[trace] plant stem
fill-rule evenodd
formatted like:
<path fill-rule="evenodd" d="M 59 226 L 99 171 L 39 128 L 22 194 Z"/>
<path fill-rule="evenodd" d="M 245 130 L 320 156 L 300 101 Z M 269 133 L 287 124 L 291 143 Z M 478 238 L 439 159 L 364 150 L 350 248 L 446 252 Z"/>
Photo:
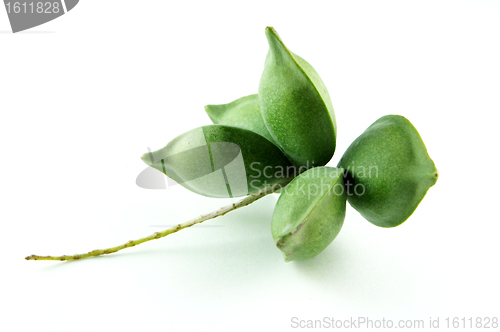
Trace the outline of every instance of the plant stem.
<path fill-rule="evenodd" d="M 229 212 L 248 205 L 271 193 L 284 187 L 291 181 L 291 177 L 280 183 L 268 186 L 256 193 L 248 196 L 233 204 L 222 207 L 215 211 L 198 217 L 186 222 L 160 232 L 156 232 L 146 237 L 129 241 L 124 244 L 106 249 L 94 250 L 84 254 L 56 256 L 41 256 L 33 255 L 25 257 L 26 260 L 56 260 L 61 261 L 74 260 L 114 253 L 115 252 L 138 245 L 142 243 L 161 238 L 184 229 L 203 222 L 207 220 L 222 216 Z"/>

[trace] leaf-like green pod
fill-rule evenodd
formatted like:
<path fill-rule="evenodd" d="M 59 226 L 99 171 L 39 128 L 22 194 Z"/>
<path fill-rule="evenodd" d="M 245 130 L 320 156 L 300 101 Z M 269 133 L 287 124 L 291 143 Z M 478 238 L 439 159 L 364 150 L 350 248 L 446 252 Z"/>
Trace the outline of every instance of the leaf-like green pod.
<path fill-rule="evenodd" d="M 248 130 L 231 126 L 217 125 L 208 125 L 187 132 L 175 138 L 163 148 L 154 152 L 146 153 L 141 157 L 146 164 L 162 172 L 189 190 L 202 195 L 212 197 L 236 197 L 252 194 L 267 186 L 277 183 L 294 174 L 290 162 L 276 146 L 260 135 Z"/>
<path fill-rule="evenodd" d="M 261 112 L 257 94 L 250 95 L 240 98 L 228 104 L 214 105 L 209 105 L 205 106 L 205 110 L 208 115 L 214 124 L 218 124 L 235 126 L 253 131 L 263 136 L 269 140 L 274 144 L 276 144 L 264 123 Z"/>
<path fill-rule="evenodd" d="M 349 203 L 367 220 L 380 227 L 394 227 L 399 225 L 409 218 L 425 195 L 428 189 L 436 183 L 438 176 L 438 172 L 433 162 L 428 155 L 426 148 L 419 134 L 412 124 L 406 118 L 396 115 L 388 115 L 379 119 L 373 124 L 349 146 L 338 165 L 346 170 L 346 176 L 345 180 Z"/>
<path fill-rule="evenodd" d="M 333 241 L 340 231 L 345 217 L 346 203 L 346 193 L 343 180 L 343 168 L 317 167 L 308 170 L 298 176 L 287 186 L 283 188 L 275 208 L 272 220 L 272 234 L 277 246 L 282 252 L 286 261 L 309 259 L 318 255 Z"/>
<path fill-rule="evenodd" d="M 259 101 L 265 124 L 274 139 L 296 167 L 305 167 L 322 166 L 329 162 L 334 153 L 336 144 L 336 125 L 334 112 L 330 97 L 324 84 L 314 68 L 302 58 L 289 51 L 273 28 L 267 27 L 266 34 L 270 49 L 266 57 L 265 66 L 259 85 Z"/>

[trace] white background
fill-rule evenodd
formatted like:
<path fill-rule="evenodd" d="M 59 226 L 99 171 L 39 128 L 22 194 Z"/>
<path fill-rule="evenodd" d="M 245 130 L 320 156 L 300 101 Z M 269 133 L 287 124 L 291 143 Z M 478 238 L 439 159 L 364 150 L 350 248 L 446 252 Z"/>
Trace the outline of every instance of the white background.
<path fill-rule="evenodd" d="M 84 0 L 65 16 L 22 33 L 12 34 L 5 11 L 0 8 L 0 144 L 2 241 L 0 331 L 156 331 L 202 330 L 227 331 L 290 330 L 292 316 L 302 320 L 330 318 L 341 319 L 362 316 L 372 319 L 421 319 L 438 318 L 443 329 L 446 317 L 499 317 L 499 302 L 498 122 L 500 107 L 500 1 L 355 1 L 195 2 Z M 184 131 L 210 123 L 202 106 L 211 103 L 225 103 L 257 91 L 267 49 L 264 27 L 274 26 L 290 49 L 309 61 L 321 75 L 333 100 L 338 126 L 338 146 L 330 165 L 335 166 L 348 145 L 381 115 L 402 114 L 417 127 L 441 175 L 407 223 L 393 229 L 381 229 L 367 222 L 349 206 L 343 229 L 332 245 L 314 260 L 285 263 L 270 234 L 270 222 L 277 195 L 191 229 L 112 255 L 68 263 L 23 260 L 29 254 L 51 255 L 74 254 L 121 244 L 210 211 L 232 201 L 200 197 L 177 185 L 163 191 L 137 188 L 135 178 L 146 167 L 139 158 L 149 147 L 156 150 Z"/>

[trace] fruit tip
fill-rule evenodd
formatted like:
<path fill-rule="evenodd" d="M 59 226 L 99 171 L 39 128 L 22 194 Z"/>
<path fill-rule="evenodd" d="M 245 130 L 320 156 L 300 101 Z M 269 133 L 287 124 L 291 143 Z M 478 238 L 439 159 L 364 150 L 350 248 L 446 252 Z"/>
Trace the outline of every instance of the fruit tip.
<path fill-rule="evenodd" d="M 273 27 L 269 26 L 267 26 L 265 30 L 266 35 L 268 39 L 271 38 L 277 39 L 277 40 L 281 41 L 281 40 L 277 32 Z"/>
<path fill-rule="evenodd" d="M 433 185 L 436 184 L 439 178 L 439 172 L 436 167 L 433 174 Z"/>
<path fill-rule="evenodd" d="M 151 152 L 146 152 L 148 153 L 144 153 L 141 157 L 141 160 L 148 165 L 151 166 L 153 163 Z"/>

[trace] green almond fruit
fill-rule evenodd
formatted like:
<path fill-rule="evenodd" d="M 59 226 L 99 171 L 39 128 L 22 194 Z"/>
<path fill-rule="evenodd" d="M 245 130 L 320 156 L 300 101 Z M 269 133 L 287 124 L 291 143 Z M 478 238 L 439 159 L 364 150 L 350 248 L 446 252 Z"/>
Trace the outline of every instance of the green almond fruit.
<path fill-rule="evenodd" d="M 334 153 L 336 144 L 336 123 L 332 103 L 326 87 L 317 73 L 310 64 L 287 48 L 273 28 L 267 27 L 266 34 L 270 49 L 266 57 L 265 66 L 259 85 L 259 101 L 262 114 L 265 124 L 271 135 L 288 158 L 293 162 L 296 167 L 305 167 L 322 166 L 329 162 Z"/>
<path fill-rule="evenodd" d="M 250 95 L 240 98 L 228 104 L 214 105 L 209 105 L 205 106 L 205 110 L 208 115 L 214 124 L 230 125 L 250 130 L 263 136 L 269 140 L 274 144 L 276 144 L 268 130 L 263 120 L 257 94 Z"/>
<path fill-rule="evenodd" d="M 186 188 L 196 193 L 210 197 L 236 197 L 248 195 L 255 193 L 267 186 L 281 182 L 293 174 L 293 168 L 288 160 L 278 147 L 262 136 L 248 130 L 231 126 L 217 125 L 208 125 L 187 132 L 175 138 L 163 148 L 154 152 L 146 153 L 141 157 L 145 163 L 165 174 Z"/>
<path fill-rule="evenodd" d="M 346 205 L 346 193 L 343 180 L 343 169 L 330 167 L 315 167 L 302 173 L 290 182 L 288 186 L 284 187 L 275 208 L 272 219 L 272 234 L 277 246 L 282 252 L 286 261 L 303 260 L 315 257 L 320 253 L 333 241 L 340 231 L 345 217 Z"/>
<path fill-rule="evenodd" d="M 422 200 L 429 188 L 435 184 L 438 178 L 438 172 L 433 162 L 428 155 L 426 148 L 419 134 L 415 128 L 405 117 L 396 115 L 388 115 L 379 119 L 351 144 L 341 159 L 338 165 L 346 170 L 346 188 L 349 203 L 368 221 L 380 227 L 394 227 L 399 225 L 409 218 Z"/>

